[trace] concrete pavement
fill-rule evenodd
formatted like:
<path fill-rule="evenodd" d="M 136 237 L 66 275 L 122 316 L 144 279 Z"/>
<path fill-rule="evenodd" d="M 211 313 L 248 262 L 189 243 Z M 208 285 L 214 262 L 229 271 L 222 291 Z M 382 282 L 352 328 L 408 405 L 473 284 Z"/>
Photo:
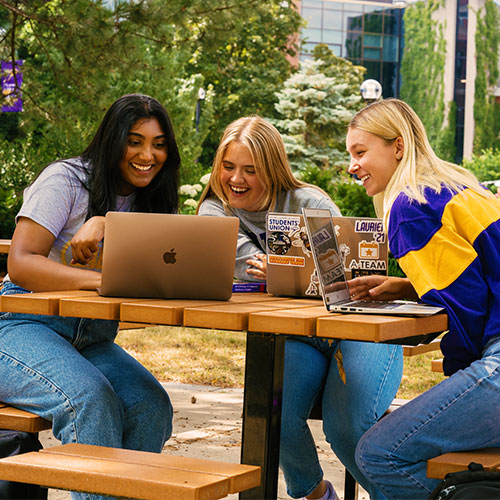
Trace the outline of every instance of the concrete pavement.
<path fill-rule="evenodd" d="M 171 383 L 163 383 L 171 398 L 174 409 L 174 423 L 173 436 L 166 444 L 163 452 L 175 455 L 190 456 L 239 463 L 240 455 L 243 389 L 225 389 L 209 386 L 202 386 Z M 320 421 L 308 421 L 316 443 L 319 457 L 326 478 L 332 482 L 339 496 L 343 499 L 344 468 L 333 453 L 322 432 Z M 40 432 L 40 439 L 45 447 L 59 445 L 50 431 Z M 49 500 L 70 500 L 70 493 L 58 490 L 49 490 Z M 283 476 L 280 470 L 278 500 L 290 499 L 286 492 Z M 360 487 L 357 500 L 368 500 L 369 496 Z M 236 500 L 238 495 L 229 495 L 227 499 Z"/>

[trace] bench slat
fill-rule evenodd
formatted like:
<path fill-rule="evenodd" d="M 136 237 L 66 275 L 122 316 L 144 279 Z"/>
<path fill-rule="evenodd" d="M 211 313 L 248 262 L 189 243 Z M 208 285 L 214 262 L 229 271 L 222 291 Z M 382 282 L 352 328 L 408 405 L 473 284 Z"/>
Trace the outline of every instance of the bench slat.
<path fill-rule="evenodd" d="M 163 455 L 152 453 L 71 444 L 47 449 L 40 452 L 33 452 L 6 458 L 0 460 L 0 479 L 12 480 L 37 484 L 48 487 L 115 496 L 151 500 L 174 498 L 181 500 L 200 500 L 222 498 L 230 493 L 232 469 L 235 477 L 247 474 L 249 478 L 239 481 L 239 486 L 233 492 L 257 486 L 260 482 L 260 467 L 245 466 Z M 216 473 L 209 472 L 219 467 L 220 471 Z"/>
<path fill-rule="evenodd" d="M 409 345 L 403 345 L 403 356 L 412 356 L 439 350 L 440 348 L 440 344 L 441 340 L 437 339 L 427 344 L 420 344 L 415 346 Z"/>
<path fill-rule="evenodd" d="M 37 415 L 30 412 L 26 411 L 0 403 L 0 429 L 6 429 L 33 433 L 52 428 L 51 422 L 50 422 Z"/>
<path fill-rule="evenodd" d="M 486 470 L 493 470 L 500 469 L 500 448 L 486 448 L 484 449 L 468 451 L 447 453 L 431 459 L 427 463 L 427 477 L 438 479 L 443 479 L 447 473 L 462 471 L 467 470 L 469 462 L 474 462 L 482 464 Z"/>
<path fill-rule="evenodd" d="M 181 471 L 193 471 L 220 476 L 229 479 L 229 493 L 235 493 L 260 485 L 260 468 L 255 466 L 222 462 L 210 460 L 172 455 L 151 453 L 122 449 L 72 443 L 44 449 L 39 453 L 54 453 L 85 458 L 94 458 L 102 460 L 117 461 L 121 463 L 141 464 Z"/>

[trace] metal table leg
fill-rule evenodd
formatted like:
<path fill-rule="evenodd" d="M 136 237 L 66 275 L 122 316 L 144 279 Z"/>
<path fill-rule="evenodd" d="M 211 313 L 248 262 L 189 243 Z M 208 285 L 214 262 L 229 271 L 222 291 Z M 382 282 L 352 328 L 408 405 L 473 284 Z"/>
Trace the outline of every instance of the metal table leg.
<path fill-rule="evenodd" d="M 241 463 L 262 466 L 262 479 L 260 487 L 255 488 L 240 493 L 239 499 L 269 500 L 277 498 L 278 482 L 281 406 L 283 379 L 285 336 L 263 333 L 248 332 L 247 336 L 243 414 L 242 444 L 241 451 Z"/>

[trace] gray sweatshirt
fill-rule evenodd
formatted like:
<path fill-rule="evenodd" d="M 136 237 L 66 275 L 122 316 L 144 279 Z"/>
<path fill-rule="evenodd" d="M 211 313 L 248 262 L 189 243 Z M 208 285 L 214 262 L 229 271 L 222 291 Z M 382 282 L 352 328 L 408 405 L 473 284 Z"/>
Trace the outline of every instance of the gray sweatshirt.
<path fill-rule="evenodd" d="M 211 197 L 201 203 L 198 215 L 221 216 L 235 216 L 239 218 L 240 222 L 236 259 L 235 274 L 236 279 L 251 281 L 262 281 L 262 279 L 254 277 L 246 273 L 248 266 L 246 260 L 260 253 L 266 253 L 265 233 L 266 217 L 267 211 L 251 212 L 239 209 L 230 209 L 226 212 L 221 201 L 217 198 Z M 313 187 L 304 187 L 289 191 L 284 191 L 279 194 L 276 204 L 272 212 L 296 214 L 301 212 L 302 207 L 330 209 L 332 216 L 340 216 L 340 211 L 332 200 L 320 190 Z"/>

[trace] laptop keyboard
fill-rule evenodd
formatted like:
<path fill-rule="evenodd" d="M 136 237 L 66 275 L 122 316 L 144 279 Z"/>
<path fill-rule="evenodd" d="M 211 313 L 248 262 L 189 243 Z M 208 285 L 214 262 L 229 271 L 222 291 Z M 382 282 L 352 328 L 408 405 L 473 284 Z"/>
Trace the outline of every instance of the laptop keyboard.
<path fill-rule="evenodd" d="M 401 303 L 394 303 L 383 301 L 349 301 L 340 305 L 346 305 L 355 307 L 359 307 L 377 309 L 393 309 L 401 306 Z"/>

